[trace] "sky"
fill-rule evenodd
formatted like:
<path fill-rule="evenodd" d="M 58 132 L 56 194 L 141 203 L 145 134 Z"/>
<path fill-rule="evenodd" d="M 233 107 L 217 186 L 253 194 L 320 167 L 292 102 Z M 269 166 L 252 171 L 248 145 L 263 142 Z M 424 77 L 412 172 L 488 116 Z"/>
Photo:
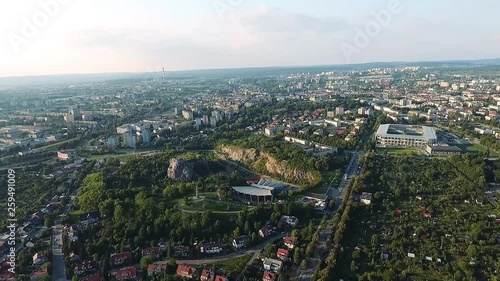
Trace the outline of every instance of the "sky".
<path fill-rule="evenodd" d="M 342 64 L 397 61 L 422 61 L 500 58 L 500 24 L 497 20 L 500 2 L 495 0 L 466 1 L 462 0 L 369 0 L 349 1 L 325 0 L 93 0 L 1 0 L 0 5 L 0 77 L 36 75 L 119 72 L 142 72 L 202 69 L 246 67 Z"/>

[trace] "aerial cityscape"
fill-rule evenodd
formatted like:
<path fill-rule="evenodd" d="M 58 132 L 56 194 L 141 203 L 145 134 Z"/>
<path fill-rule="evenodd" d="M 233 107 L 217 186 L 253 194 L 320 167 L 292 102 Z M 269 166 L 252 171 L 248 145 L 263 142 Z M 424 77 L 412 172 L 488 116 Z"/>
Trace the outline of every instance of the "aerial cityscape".
<path fill-rule="evenodd" d="M 112 0 L 106 3 L 51 0 L 31 3 L 0 3 L 3 40 L 0 44 L 0 178 L 0 281 L 100 281 L 179 280 L 222 281 L 349 281 L 500 280 L 500 55 L 498 31 L 482 24 L 492 20 L 500 5 L 492 1 L 484 16 L 461 23 L 461 17 L 478 10 L 459 1 L 427 2 L 375 1 L 363 8 L 354 3 L 332 3 L 320 0 L 314 5 L 299 1 L 201 1 L 195 4 L 176 1 L 134 3 Z M 471 28 L 479 29 L 469 37 L 454 38 L 453 27 Z M 450 13 L 436 21 L 434 9 L 453 4 Z"/>

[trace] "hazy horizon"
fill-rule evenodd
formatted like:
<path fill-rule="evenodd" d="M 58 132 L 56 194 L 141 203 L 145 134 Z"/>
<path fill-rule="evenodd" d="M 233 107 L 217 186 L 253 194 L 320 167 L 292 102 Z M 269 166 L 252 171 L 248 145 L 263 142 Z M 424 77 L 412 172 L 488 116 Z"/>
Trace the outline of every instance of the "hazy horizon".
<path fill-rule="evenodd" d="M 42 0 L 29 2 L 0 2 L 0 32 L 3 36 L 0 42 L 0 77 L 77 74 L 136 73 L 161 71 L 163 67 L 168 71 L 262 67 L 273 67 L 337 65 L 379 62 L 409 62 L 488 59 L 500 58 L 500 32 L 490 22 L 500 7 L 500 2 L 489 0 L 470 6 L 470 2 L 445 0 L 437 2 L 427 0 L 416 2 L 389 0 L 371 1 L 362 6 L 352 2 L 337 3 L 319 0 L 313 4 L 295 0 L 290 1 L 278 0 L 268 1 L 254 0 L 152 1 L 135 2 L 112 0 L 102 3 L 95 0 L 84 1 L 60 0 Z M 355 40 L 364 36 L 363 45 Z"/>

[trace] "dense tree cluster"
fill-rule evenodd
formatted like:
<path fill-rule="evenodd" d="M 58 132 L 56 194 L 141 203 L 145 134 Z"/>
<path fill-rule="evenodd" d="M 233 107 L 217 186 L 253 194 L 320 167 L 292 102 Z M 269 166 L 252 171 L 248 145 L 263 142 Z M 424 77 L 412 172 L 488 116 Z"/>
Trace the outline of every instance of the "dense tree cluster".
<path fill-rule="evenodd" d="M 108 267 L 108 258 L 110 254 L 130 249 L 139 249 L 157 244 L 159 240 L 169 241 L 169 245 L 183 244 L 192 247 L 196 243 L 213 242 L 230 243 L 232 238 L 242 235 L 249 235 L 251 243 L 258 243 L 262 240 L 258 235 L 259 229 L 268 221 L 274 225 L 279 225 L 282 215 L 293 215 L 298 217 L 300 221 L 309 222 L 315 213 L 313 207 L 286 200 L 280 204 L 256 206 L 251 209 L 244 208 L 239 214 L 216 214 L 208 210 L 197 213 L 184 212 L 177 207 L 178 202 L 192 200 L 196 187 L 205 188 L 209 183 L 222 181 L 217 174 L 201 178 L 196 181 L 182 183 L 174 182 L 166 177 L 166 170 L 174 152 L 168 152 L 154 157 L 138 158 L 120 166 L 115 160 L 106 161 L 100 171 L 87 175 L 78 191 L 78 205 L 80 212 L 99 211 L 102 221 L 97 225 L 84 228 L 77 241 L 70 242 L 65 238 L 65 254 L 75 253 L 83 259 L 91 259 L 100 262 L 104 272 Z M 297 234 L 305 241 L 312 239 L 313 227 L 312 223 Z M 306 249 L 298 248 L 297 255 L 302 256 L 306 255 Z M 137 263 L 140 259 L 140 250 L 133 253 Z M 190 160 L 196 155 L 182 155 Z M 68 261 L 68 269 L 75 265 Z"/>

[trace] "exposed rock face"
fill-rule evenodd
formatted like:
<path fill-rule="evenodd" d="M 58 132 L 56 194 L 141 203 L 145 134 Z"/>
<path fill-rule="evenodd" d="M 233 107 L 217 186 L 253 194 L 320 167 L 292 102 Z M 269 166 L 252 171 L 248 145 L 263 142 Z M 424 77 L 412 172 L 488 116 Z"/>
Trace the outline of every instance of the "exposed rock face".
<path fill-rule="evenodd" d="M 179 181 L 191 181 L 195 178 L 200 176 L 204 176 L 208 173 L 209 169 L 207 160 L 203 158 L 199 159 L 188 160 L 180 158 L 174 158 L 170 160 L 169 166 L 167 172 L 168 177 L 174 180 Z"/>
<path fill-rule="evenodd" d="M 313 182 L 315 179 L 314 175 L 310 172 L 306 172 L 299 169 L 291 168 L 286 162 L 277 160 L 273 157 L 267 153 L 263 153 L 260 161 L 264 161 L 267 172 L 272 175 L 278 175 L 285 179 L 290 179 L 295 182 Z"/>
<path fill-rule="evenodd" d="M 179 181 L 191 181 L 193 177 L 194 173 L 194 166 L 192 162 L 182 159 L 178 159 L 174 158 L 170 160 L 169 166 L 167 172 L 168 177 L 174 180 Z"/>
<path fill-rule="evenodd" d="M 231 146 L 227 145 L 229 146 L 221 146 L 220 148 L 220 152 L 224 155 L 230 160 L 239 162 L 247 164 L 250 164 L 256 161 L 258 157 L 258 152 L 257 150 L 252 148 L 248 149 L 241 148 L 236 146 Z"/>
<path fill-rule="evenodd" d="M 250 149 L 238 147 L 233 145 L 226 145 L 218 147 L 218 152 L 226 158 L 226 159 L 243 163 L 250 167 L 254 171 L 278 178 L 286 182 L 306 184 L 307 183 L 313 184 L 317 182 L 320 176 L 317 172 L 305 171 L 291 167 L 287 162 L 277 159 L 269 153 L 263 152 L 250 148 Z"/>

